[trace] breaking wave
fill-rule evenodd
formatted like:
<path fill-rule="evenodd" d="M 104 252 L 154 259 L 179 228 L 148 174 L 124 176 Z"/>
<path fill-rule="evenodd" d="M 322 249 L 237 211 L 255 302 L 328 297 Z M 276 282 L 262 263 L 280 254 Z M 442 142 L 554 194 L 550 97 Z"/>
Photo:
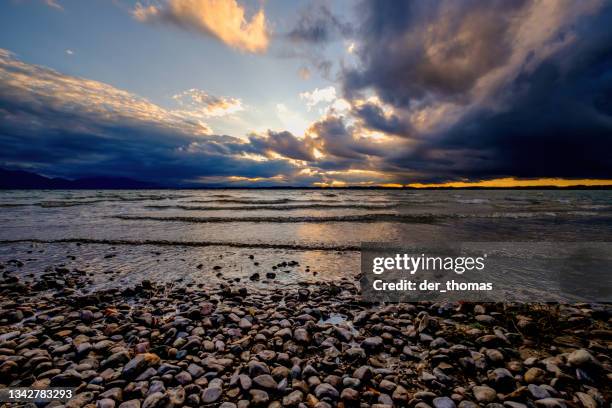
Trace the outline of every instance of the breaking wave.
<path fill-rule="evenodd" d="M 360 251 L 360 245 L 331 245 L 309 244 L 295 244 L 259 243 L 237 242 L 211 241 L 183 241 L 161 240 L 118 240 L 100 239 L 78 238 L 62 238 L 60 239 L 28 239 L 0 240 L 0 245 L 4 244 L 8 245 L 13 244 L 25 243 L 48 244 L 62 244 L 66 243 L 83 244 L 100 244 L 118 246 L 162 246 L 205 247 L 222 246 L 226 247 L 245 248 L 276 249 L 296 250 L 339 251 Z"/>
<path fill-rule="evenodd" d="M 312 204 L 300 204 L 278 205 L 265 205 L 231 206 L 196 206 L 174 205 L 147 205 L 146 208 L 163 210 L 164 209 L 197 210 L 213 211 L 220 210 L 284 210 L 307 209 L 389 209 L 398 207 L 398 204 L 370 204 L 336 204 L 314 203 Z"/>

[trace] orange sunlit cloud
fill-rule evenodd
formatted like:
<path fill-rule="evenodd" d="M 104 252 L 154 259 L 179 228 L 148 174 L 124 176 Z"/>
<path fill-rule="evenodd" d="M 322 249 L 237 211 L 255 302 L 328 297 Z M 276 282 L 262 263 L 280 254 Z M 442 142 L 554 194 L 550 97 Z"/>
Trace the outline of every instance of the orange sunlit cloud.
<path fill-rule="evenodd" d="M 236 49 L 253 53 L 262 53 L 268 48 L 269 38 L 264 10 L 261 9 L 248 20 L 245 8 L 234 0 L 170 0 L 166 7 L 151 5 L 145 6 L 138 2 L 133 12 L 134 18 L 140 22 L 159 21 L 170 22 L 185 28 L 199 31 L 209 35 Z"/>

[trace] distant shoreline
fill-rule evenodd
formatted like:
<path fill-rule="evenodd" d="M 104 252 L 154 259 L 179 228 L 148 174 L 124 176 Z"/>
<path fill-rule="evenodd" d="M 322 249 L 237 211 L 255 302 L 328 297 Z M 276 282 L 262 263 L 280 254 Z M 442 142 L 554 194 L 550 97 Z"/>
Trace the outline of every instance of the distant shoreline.
<path fill-rule="evenodd" d="M 392 190 L 396 191 L 405 190 L 417 191 L 426 190 L 451 190 L 455 191 L 460 190 L 565 190 L 612 190 L 612 185 L 608 186 L 593 186 L 579 185 L 577 186 L 528 186 L 506 187 L 395 187 L 373 186 L 318 187 L 316 186 L 270 186 L 263 187 L 235 186 L 170 187 L 165 187 L 159 186 L 147 188 L 148 187 L 138 187 L 134 188 L 124 187 L 79 188 L 8 188 L 0 187 L 0 191 L 21 190 L 56 191 L 67 190 L 324 190 Z"/>
<path fill-rule="evenodd" d="M 329 186 L 325 185 L 307 186 L 278 185 L 272 186 L 231 186 L 220 184 L 171 186 L 122 177 L 97 176 L 73 179 L 53 178 L 30 172 L 19 170 L 8 170 L 0 168 L 0 190 L 221 190 L 357 190 L 612 190 L 612 184 L 595 183 L 590 185 L 585 184 L 565 185 L 524 185 L 520 186 L 470 185 L 457 186 L 447 185 L 400 185 L 341 185 Z M 575 181 L 584 183 L 586 179 L 576 179 Z"/>

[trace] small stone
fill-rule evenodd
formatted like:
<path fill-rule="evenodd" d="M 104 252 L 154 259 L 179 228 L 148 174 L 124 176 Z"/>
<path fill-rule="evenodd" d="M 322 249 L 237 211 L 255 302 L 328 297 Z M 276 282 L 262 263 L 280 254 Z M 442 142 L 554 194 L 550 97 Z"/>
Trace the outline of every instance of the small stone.
<path fill-rule="evenodd" d="M 477 315 L 476 314 L 475 319 L 478 323 L 485 324 L 491 324 L 495 322 L 495 318 L 491 317 L 493 316 L 488 315 L 480 314 L 482 315 Z"/>
<path fill-rule="evenodd" d="M 504 356 L 499 350 L 495 349 L 487 349 L 485 353 L 485 354 L 490 361 L 496 365 L 501 365 L 504 361 Z"/>
<path fill-rule="evenodd" d="M 537 400 L 542 399 L 549 398 L 550 396 L 549 392 L 543 388 L 539 386 L 534 384 L 530 384 L 527 388 L 532 397 Z"/>
<path fill-rule="evenodd" d="M 361 366 L 354 371 L 353 376 L 355 378 L 361 381 L 362 383 L 368 380 L 372 377 L 372 368 L 368 366 Z"/>
<path fill-rule="evenodd" d="M 74 398 L 73 398 L 68 401 L 65 405 L 66 408 L 79 408 L 84 406 L 94 399 L 94 395 L 92 392 L 85 392 L 77 394 Z"/>
<path fill-rule="evenodd" d="M 352 388 L 345 388 L 340 395 L 340 398 L 344 401 L 351 402 L 358 401 L 360 397 L 360 392 Z"/>
<path fill-rule="evenodd" d="M 123 398 L 122 393 L 122 389 L 118 387 L 115 387 L 108 390 L 101 394 L 100 393 L 100 397 L 105 398 L 110 398 L 116 401 L 121 401 Z"/>
<path fill-rule="evenodd" d="M 197 378 L 204 374 L 205 370 L 200 366 L 196 364 L 192 363 L 187 367 L 187 371 L 192 377 L 193 378 Z"/>
<path fill-rule="evenodd" d="M 263 374 L 258 376 L 253 379 L 253 384 L 258 388 L 271 391 L 276 390 L 276 389 L 278 385 L 271 375 L 267 374 Z"/>
<path fill-rule="evenodd" d="M 392 395 L 392 399 L 399 402 L 404 401 L 408 401 L 408 400 L 410 396 L 409 392 L 405 388 L 400 385 L 397 385 Z"/>
<path fill-rule="evenodd" d="M 543 370 L 537 367 L 531 367 L 524 375 L 524 379 L 526 383 L 531 384 L 539 384 L 545 382 L 545 380 L 546 372 Z"/>
<path fill-rule="evenodd" d="M 96 408 L 114 408 L 115 406 L 115 401 L 109 398 L 104 398 L 102 399 L 97 401 L 96 406 Z"/>
<path fill-rule="evenodd" d="M 192 377 L 189 373 L 185 371 L 182 371 L 176 375 L 175 378 L 178 383 L 182 385 L 184 385 L 188 384 L 192 382 Z"/>
<path fill-rule="evenodd" d="M 383 379 L 379 384 L 379 389 L 387 393 L 391 393 L 396 388 L 396 384 L 390 381 Z"/>
<path fill-rule="evenodd" d="M 139 400 L 135 399 L 121 403 L 119 406 L 119 408 L 140 408 L 141 406 L 141 404 Z"/>
<path fill-rule="evenodd" d="M 128 362 L 124 367 L 122 373 L 124 377 L 130 378 L 134 377 L 149 367 L 156 365 L 160 362 L 160 358 L 156 354 L 150 353 L 145 353 L 138 355 Z"/>
<path fill-rule="evenodd" d="M 186 393 L 184 388 L 180 386 L 168 389 L 167 393 L 169 398 L 169 402 L 170 406 L 177 407 L 182 406 L 185 400 Z"/>
<path fill-rule="evenodd" d="M 472 388 L 473 394 L 477 401 L 481 403 L 487 403 L 491 402 L 495 400 L 497 395 L 496 391 L 492 388 L 487 386 L 476 386 Z"/>
<path fill-rule="evenodd" d="M 297 406 L 303 399 L 303 394 L 300 390 L 295 390 L 283 398 L 282 403 L 283 406 L 294 407 L 292 406 Z"/>
<path fill-rule="evenodd" d="M 367 338 L 361 343 L 361 347 L 365 350 L 370 352 L 375 351 L 383 346 L 383 341 L 381 337 L 377 336 L 374 337 L 371 337 Z"/>
<path fill-rule="evenodd" d="M 595 400 L 591 395 L 581 392 L 576 392 L 576 397 L 577 397 L 584 408 L 597 408 L 598 406 L 597 402 Z"/>
<path fill-rule="evenodd" d="M 261 374 L 270 374 L 270 370 L 266 364 L 258 361 L 251 361 L 248 363 L 249 373 L 249 374 L 252 378 Z"/>
<path fill-rule="evenodd" d="M 339 393 L 331 384 L 325 383 L 320 383 L 315 389 L 315 394 L 317 398 L 321 399 L 325 398 L 329 398 L 333 400 L 335 400 L 339 397 Z"/>
<path fill-rule="evenodd" d="M 503 404 L 504 407 L 509 408 L 528 408 L 527 405 L 518 402 L 512 401 L 505 401 Z"/>
<path fill-rule="evenodd" d="M 142 408 L 160 408 L 166 405 L 168 401 L 168 397 L 164 393 L 160 392 L 154 392 L 147 397 L 142 404 Z"/>
<path fill-rule="evenodd" d="M 303 343 L 307 343 L 310 341 L 310 337 L 307 330 L 302 328 L 299 328 L 294 330 L 294 332 L 293 336 L 296 341 Z"/>
<path fill-rule="evenodd" d="M 238 376 L 238 383 L 241 389 L 245 391 L 251 390 L 250 389 L 252 385 L 252 381 L 250 377 L 244 374 L 242 374 Z"/>
<path fill-rule="evenodd" d="M 434 399 L 433 400 L 433 406 L 436 408 L 456 408 L 456 404 L 455 403 L 451 398 L 447 397 L 438 397 Z"/>
<path fill-rule="evenodd" d="M 515 386 L 516 382 L 512 375 L 507 369 L 503 368 L 498 368 L 491 372 L 488 376 L 489 381 L 493 384 L 496 390 L 504 392 L 509 392 L 513 390 Z"/>
<path fill-rule="evenodd" d="M 239 327 L 244 330 L 249 330 L 252 328 L 252 324 L 248 319 L 244 318 L 241 318 L 239 322 Z"/>
<path fill-rule="evenodd" d="M 576 367 L 580 367 L 592 364 L 596 364 L 597 360 L 586 350 L 582 349 L 578 349 L 571 353 L 568 357 L 568 362 L 571 366 Z"/>
<path fill-rule="evenodd" d="M 268 403 L 269 399 L 268 393 L 262 390 L 254 389 L 249 391 L 250 395 L 251 395 L 252 403 L 257 406 L 258 405 L 262 405 Z"/>
<path fill-rule="evenodd" d="M 221 388 L 217 387 L 207 387 L 202 393 L 202 402 L 206 404 L 212 403 L 217 401 L 221 396 L 222 392 Z"/>
<path fill-rule="evenodd" d="M 536 400 L 535 402 L 536 406 L 544 408 L 567 408 L 567 405 L 564 400 L 556 398 L 546 398 L 544 399 Z"/>

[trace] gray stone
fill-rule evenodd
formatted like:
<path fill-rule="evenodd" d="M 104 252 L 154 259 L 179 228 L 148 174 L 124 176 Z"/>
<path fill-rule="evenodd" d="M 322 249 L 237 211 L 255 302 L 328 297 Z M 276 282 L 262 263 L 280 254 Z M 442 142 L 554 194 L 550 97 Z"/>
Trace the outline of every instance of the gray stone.
<path fill-rule="evenodd" d="M 456 404 L 455 403 L 451 398 L 447 397 L 438 397 L 434 399 L 433 400 L 433 406 L 436 408 L 456 408 Z"/>
<path fill-rule="evenodd" d="M 221 396 L 222 392 L 221 388 L 217 387 L 208 387 L 203 391 L 202 396 L 202 402 L 206 404 L 212 403 L 217 401 Z"/>
<path fill-rule="evenodd" d="M 329 398 L 333 400 L 335 400 L 339 397 L 339 393 L 331 384 L 325 383 L 323 383 L 318 385 L 315 389 L 315 393 L 316 397 L 320 399 L 325 398 Z"/>
<path fill-rule="evenodd" d="M 295 390 L 283 398 L 282 403 L 283 406 L 291 407 L 296 406 L 303 400 L 303 394 L 300 390 Z"/>
<path fill-rule="evenodd" d="M 253 379 L 253 383 L 256 388 L 264 389 L 265 390 L 272 391 L 276 389 L 278 385 L 271 375 L 267 374 L 263 374 L 258 376 Z"/>
<path fill-rule="evenodd" d="M 102 399 L 97 401 L 96 406 L 96 408 L 114 408 L 115 406 L 115 401 L 112 399 L 108 398 L 104 398 Z"/>

